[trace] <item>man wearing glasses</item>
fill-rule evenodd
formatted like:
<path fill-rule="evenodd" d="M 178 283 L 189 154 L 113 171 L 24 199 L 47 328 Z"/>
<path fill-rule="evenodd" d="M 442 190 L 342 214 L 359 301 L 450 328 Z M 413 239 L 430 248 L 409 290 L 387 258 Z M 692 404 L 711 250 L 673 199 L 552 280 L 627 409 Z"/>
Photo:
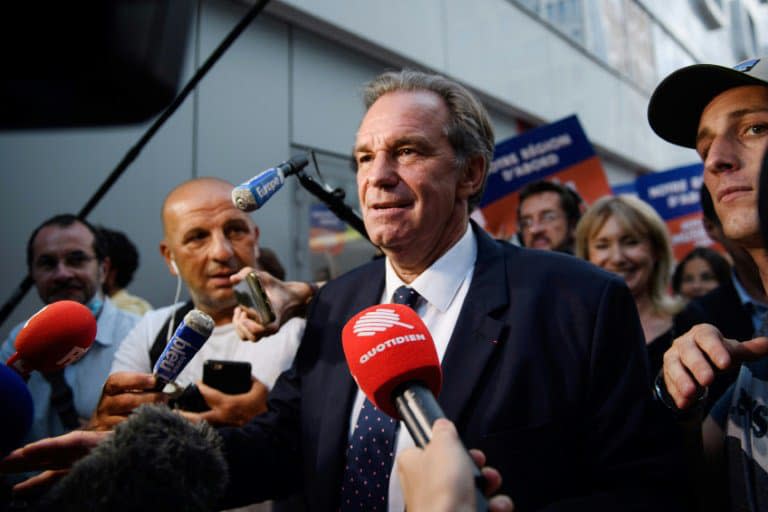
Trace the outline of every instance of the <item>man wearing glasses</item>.
<path fill-rule="evenodd" d="M 538 249 L 558 251 L 572 254 L 575 228 L 581 215 L 581 208 L 582 200 L 576 192 L 560 184 L 544 180 L 529 183 L 521 190 L 517 214 L 519 229 L 519 238 L 522 245 Z"/>
<path fill-rule="evenodd" d="M 102 292 L 102 285 L 110 263 L 101 237 L 89 223 L 68 213 L 50 218 L 33 231 L 27 243 L 27 265 L 41 299 L 46 305 L 61 300 L 73 300 L 87 306 L 97 319 L 97 334 L 94 343 L 82 358 L 61 371 L 45 375 L 34 371 L 27 382 L 34 401 L 34 422 L 27 441 L 59 435 L 79 427 L 91 416 L 96 406 L 115 352 L 119 344 L 140 318 L 136 315 L 118 310 Z M 14 342 L 24 323 L 15 326 L 0 349 L 0 362 L 6 361 L 15 351 Z"/>

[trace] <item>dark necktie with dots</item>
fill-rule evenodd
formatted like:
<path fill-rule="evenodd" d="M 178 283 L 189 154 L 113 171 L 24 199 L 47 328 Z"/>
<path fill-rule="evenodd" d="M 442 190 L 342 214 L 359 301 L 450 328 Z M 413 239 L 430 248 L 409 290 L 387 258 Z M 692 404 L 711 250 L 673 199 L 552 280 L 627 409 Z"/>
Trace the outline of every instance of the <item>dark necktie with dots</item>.
<path fill-rule="evenodd" d="M 366 398 L 360 411 L 357 422 L 347 449 L 347 458 L 341 490 L 341 499 L 340 510 L 345 511 L 386 511 L 390 475 L 393 462 L 398 422 L 379 410 Z M 393 294 L 393 303 L 404 304 L 414 309 L 421 296 L 410 287 L 401 286 Z"/>

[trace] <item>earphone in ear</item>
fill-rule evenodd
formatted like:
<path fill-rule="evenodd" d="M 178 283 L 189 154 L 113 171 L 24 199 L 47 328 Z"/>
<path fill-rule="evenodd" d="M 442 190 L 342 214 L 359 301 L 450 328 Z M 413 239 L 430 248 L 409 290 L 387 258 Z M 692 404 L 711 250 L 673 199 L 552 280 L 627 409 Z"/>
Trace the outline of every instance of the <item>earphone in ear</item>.
<path fill-rule="evenodd" d="M 171 258 L 170 263 L 171 267 L 177 276 L 178 274 L 179 276 L 179 270 L 177 265 L 175 261 L 175 259 Z"/>

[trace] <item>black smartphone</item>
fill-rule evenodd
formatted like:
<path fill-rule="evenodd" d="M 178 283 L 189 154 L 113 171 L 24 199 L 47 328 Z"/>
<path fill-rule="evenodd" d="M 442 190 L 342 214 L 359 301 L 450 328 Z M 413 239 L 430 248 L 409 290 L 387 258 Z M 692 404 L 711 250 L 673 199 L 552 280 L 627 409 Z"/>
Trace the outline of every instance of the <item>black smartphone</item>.
<path fill-rule="evenodd" d="M 205 360 L 203 371 L 203 383 L 227 394 L 239 394 L 248 392 L 251 388 L 251 363 L 244 361 Z"/>
<path fill-rule="evenodd" d="M 265 325 L 274 321 L 276 317 L 266 294 L 256 274 L 251 272 L 240 282 L 234 286 L 234 291 L 237 302 L 241 305 L 255 310 L 258 314 L 260 323 Z"/>
<path fill-rule="evenodd" d="M 203 382 L 212 387 L 227 394 L 240 394 L 249 391 L 251 387 L 251 366 L 250 362 L 236 361 L 208 360 L 204 363 L 203 374 Z M 169 402 L 169 406 L 191 412 L 203 412 L 210 409 L 195 384 L 191 384 L 184 389 L 180 395 Z"/>

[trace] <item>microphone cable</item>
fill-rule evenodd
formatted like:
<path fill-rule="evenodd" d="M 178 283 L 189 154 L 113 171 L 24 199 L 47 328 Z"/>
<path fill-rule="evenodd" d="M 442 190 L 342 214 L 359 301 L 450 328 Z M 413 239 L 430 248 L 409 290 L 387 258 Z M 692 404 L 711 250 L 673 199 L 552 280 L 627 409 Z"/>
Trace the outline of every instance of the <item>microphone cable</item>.
<path fill-rule="evenodd" d="M 172 303 L 173 304 L 173 308 L 172 312 L 168 326 L 166 337 L 166 343 L 170 340 L 173 334 L 174 330 L 177 307 L 177 303 L 179 302 L 182 285 L 182 279 L 179 272 L 176 272 L 177 282 L 176 289 L 174 299 Z"/>
<path fill-rule="evenodd" d="M 345 194 L 344 190 L 340 188 L 331 189 L 325 182 L 320 173 L 316 158 L 315 151 L 311 150 L 310 153 L 319 178 L 323 184 L 319 183 L 303 171 L 300 171 L 295 174 L 302 186 L 309 192 L 321 201 L 340 219 L 345 222 L 359 233 L 365 239 L 370 241 L 368 234 L 363 221 L 359 214 L 344 202 Z"/>

